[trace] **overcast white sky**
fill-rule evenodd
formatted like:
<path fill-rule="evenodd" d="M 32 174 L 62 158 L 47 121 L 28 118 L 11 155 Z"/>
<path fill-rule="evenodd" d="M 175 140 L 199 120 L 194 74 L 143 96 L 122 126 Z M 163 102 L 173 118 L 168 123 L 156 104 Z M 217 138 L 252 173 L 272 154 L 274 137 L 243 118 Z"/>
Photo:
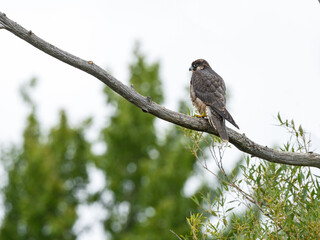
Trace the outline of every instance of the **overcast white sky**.
<path fill-rule="evenodd" d="M 165 107 L 176 110 L 179 98 L 188 99 L 185 89 L 191 79 L 188 69 L 192 61 L 198 58 L 205 58 L 217 73 L 223 77 L 231 96 L 227 104 L 229 110 L 240 127 L 240 132 L 245 134 L 258 143 L 265 145 L 282 144 L 287 138 L 285 131 L 275 125 L 275 117 L 279 111 L 285 118 L 293 119 L 312 133 L 313 147 L 318 153 L 320 145 L 320 113 L 319 108 L 320 92 L 320 3 L 316 0 L 271 0 L 267 1 L 255 0 L 210 0 L 204 1 L 188 0 L 172 1 L 129 0 L 107 1 L 57 0 L 52 2 L 36 0 L 22 1 L 2 1 L 0 8 L 10 18 L 54 45 L 77 56 L 94 62 L 102 67 L 110 69 L 115 77 L 125 83 L 128 77 L 128 65 L 132 59 L 132 51 L 135 41 L 141 41 L 143 51 L 151 61 L 161 60 L 161 72 L 166 98 Z M 56 123 L 58 110 L 62 108 L 66 109 L 73 123 L 78 123 L 88 116 L 94 116 L 96 126 L 102 126 L 106 116 L 102 91 L 103 85 L 98 80 L 43 53 L 5 30 L 0 30 L 0 110 L 1 114 L 0 135 L 0 144 L 19 141 L 27 111 L 18 94 L 18 89 L 21 84 L 35 76 L 40 80 L 35 94 L 39 116 L 44 129 Z"/>

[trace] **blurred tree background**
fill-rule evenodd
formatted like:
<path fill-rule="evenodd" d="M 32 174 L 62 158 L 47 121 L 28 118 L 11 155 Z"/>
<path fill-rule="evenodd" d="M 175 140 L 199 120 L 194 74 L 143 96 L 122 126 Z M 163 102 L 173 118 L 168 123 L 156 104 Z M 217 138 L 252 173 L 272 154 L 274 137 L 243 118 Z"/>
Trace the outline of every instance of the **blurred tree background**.
<path fill-rule="evenodd" d="M 91 118 L 86 119 L 77 126 L 70 126 L 66 112 L 60 111 L 58 123 L 48 131 L 42 129 L 37 116 L 37 106 L 32 97 L 32 88 L 37 81 L 33 78 L 30 83 L 21 88 L 21 94 L 30 111 L 27 117 L 21 144 L 16 144 L 8 148 L 1 147 L 1 164 L 6 172 L 7 179 L 1 179 L 1 193 L 3 198 L 4 216 L 0 224 L 0 239 L 77 239 L 85 229 L 75 230 L 75 224 L 79 218 L 77 210 L 79 206 L 98 204 L 106 214 L 103 220 L 104 229 L 109 239 L 154 239 L 319 239 L 320 193 L 319 177 L 312 172 L 310 168 L 276 164 L 246 156 L 246 162 L 239 160 L 232 171 L 226 173 L 223 167 L 223 159 L 224 151 L 228 151 L 228 146 L 222 145 L 219 138 L 198 132 L 179 128 L 172 125 L 164 130 L 159 127 L 154 116 L 145 113 L 107 88 L 104 89 L 107 120 L 100 132 L 100 140 L 89 141 L 87 135 L 92 122 Z M 164 99 L 159 73 L 160 63 L 148 63 L 138 47 L 133 52 L 134 58 L 129 67 L 130 73 L 129 83 L 137 91 L 158 103 L 162 103 Z M 290 134 L 289 141 L 279 150 L 295 152 L 310 152 L 311 140 L 301 126 L 297 126 L 293 120 L 283 120 L 278 114 L 279 125 L 287 129 Z M 88 189 L 90 169 L 92 165 L 103 172 L 106 184 L 102 190 L 92 193 Z M 186 181 L 197 175 L 200 182 L 197 191 L 191 199 L 186 193 Z M 91 150 L 96 142 L 105 146 L 105 150 L 98 154 Z M 208 169 L 207 158 L 217 164 L 218 171 Z M 200 166 L 202 176 L 207 171 L 211 184 L 198 174 Z M 187 106 L 181 101 L 180 111 L 186 112 Z"/>
<path fill-rule="evenodd" d="M 145 113 L 105 87 L 106 111 L 112 109 L 108 113 L 110 117 L 101 131 L 101 142 L 106 145 L 106 152 L 97 156 L 91 150 L 92 143 L 86 139 L 86 132 L 90 126 L 90 118 L 78 126 L 69 126 L 66 112 L 61 111 L 59 123 L 48 132 L 42 129 L 36 114 L 37 109 L 30 92 L 34 79 L 30 85 L 24 86 L 21 91 L 24 101 L 30 106 L 30 113 L 26 120 L 22 145 L 17 144 L 9 149 L 2 149 L 1 160 L 7 174 L 7 182 L 1 191 L 4 199 L 5 213 L 0 229 L 0 239 L 77 239 L 73 227 L 78 217 L 76 209 L 81 202 L 77 194 L 85 189 L 88 182 L 87 165 L 93 163 L 106 174 L 106 189 L 88 198 L 88 202 L 102 202 L 101 197 L 105 192 L 111 197 L 111 201 L 104 205 L 108 213 L 104 223 L 105 229 L 113 239 L 176 239 L 170 229 L 180 234 L 187 234 L 189 230 L 185 218 L 198 207 L 184 193 L 183 189 L 186 181 L 193 173 L 195 158 L 186 147 L 186 140 L 182 131 L 173 125 L 166 132 L 156 128 L 155 117 Z M 130 67 L 130 83 L 140 93 L 159 103 L 163 102 L 163 92 L 159 75 L 159 63 L 148 63 L 137 47 L 134 51 L 134 59 Z"/>
<path fill-rule="evenodd" d="M 168 231 L 172 228 L 180 232 L 187 232 L 187 226 L 184 220 L 195 206 L 189 198 L 183 196 L 183 188 L 184 184 L 192 172 L 195 159 L 190 152 L 186 150 L 183 132 L 172 126 L 170 130 L 166 132 L 163 140 L 158 139 L 155 124 L 156 118 L 149 114 L 143 114 L 140 109 L 132 105 L 109 89 L 105 88 L 107 103 L 113 105 L 115 110 L 108 126 L 102 130 L 103 139 L 107 146 L 107 151 L 97 160 L 97 166 L 106 172 L 107 187 L 113 195 L 113 202 L 107 207 L 111 217 L 105 223 L 106 230 L 110 231 L 115 239 L 167 239 L 174 236 Z M 156 103 L 161 103 L 163 99 L 158 63 L 150 64 L 146 63 L 144 56 L 136 49 L 134 53 L 135 60 L 130 66 L 131 77 L 129 82 L 141 95 L 150 96 Z"/>
<path fill-rule="evenodd" d="M 5 167 L 8 177 L 8 181 L 2 192 L 4 199 L 5 215 L 0 227 L 0 239 L 76 239 L 75 233 L 71 230 L 77 218 L 76 209 L 79 203 L 77 196 L 77 192 L 86 186 L 88 179 L 86 165 L 90 158 L 90 145 L 85 139 L 85 133 L 88 123 L 84 123 L 81 127 L 70 127 L 65 112 L 61 111 L 59 123 L 46 134 L 41 129 L 36 114 L 36 107 L 30 96 L 30 88 L 35 82 L 34 78 L 30 85 L 22 87 L 22 95 L 26 103 L 28 103 L 31 110 L 29 115 L 26 120 L 26 125 L 23 135 L 23 141 L 22 145 L 13 146 L 8 150 L 2 152 L 1 159 L 2 163 Z"/>

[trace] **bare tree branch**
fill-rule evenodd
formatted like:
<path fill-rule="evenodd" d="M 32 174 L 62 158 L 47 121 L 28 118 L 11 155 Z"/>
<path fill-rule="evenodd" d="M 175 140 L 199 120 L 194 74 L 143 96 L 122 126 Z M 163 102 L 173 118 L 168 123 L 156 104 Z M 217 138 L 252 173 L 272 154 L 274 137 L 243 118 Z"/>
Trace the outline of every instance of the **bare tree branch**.
<path fill-rule="evenodd" d="M 27 30 L 15 22 L 6 17 L 4 13 L 0 12 L 0 27 L 9 31 L 40 50 L 56 58 L 97 78 L 128 101 L 140 108 L 144 112 L 149 113 L 164 120 L 183 127 L 186 128 L 198 131 L 207 132 L 216 135 L 218 134 L 216 130 L 210 126 L 207 120 L 191 117 L 181 113 L 175 112 L 157 104 L 149 97 L 143 96 L 136 92 L 133 87 L 128 87 L 102 69 L 91 61 L 86 61 L 77 57 L 54 46 L 38 37 L 31 31 Z M 320 168 L 320 154 L 314 153 L 298 153 L 284 152 L 266 147 L 258 144 L 247 138 L 244 134 L 240 134 L 229 128 L 227 128 L 228 134 L 230 138 L 230 142 L 240 150 L 253 156 L 277 163 L 301 166 L 308 166 Z"/>

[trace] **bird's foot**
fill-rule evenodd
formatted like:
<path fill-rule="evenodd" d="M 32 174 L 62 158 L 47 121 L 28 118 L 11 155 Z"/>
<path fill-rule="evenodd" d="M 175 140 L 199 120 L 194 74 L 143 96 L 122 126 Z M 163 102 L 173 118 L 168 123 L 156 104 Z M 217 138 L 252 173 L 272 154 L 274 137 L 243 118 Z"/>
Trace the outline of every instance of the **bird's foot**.
<path fill-rule="evenodd" d="M 194 117 L 201 118 L 205 118 L 207 116 L 206 113 L 201 114 L 200 115 L 198 114 L 194 114 Z"/>

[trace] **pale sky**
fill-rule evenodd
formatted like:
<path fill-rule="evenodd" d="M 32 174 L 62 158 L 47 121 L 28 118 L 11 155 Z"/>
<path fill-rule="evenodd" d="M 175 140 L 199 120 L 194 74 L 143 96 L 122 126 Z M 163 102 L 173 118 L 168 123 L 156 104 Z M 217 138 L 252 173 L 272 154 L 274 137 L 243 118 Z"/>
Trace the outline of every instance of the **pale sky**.
<path fill-rule="evenodd" d="M 227 103 L 229 111 L 240 127 L 239 131 L 258 143 L 264 145 L 283 144 L 288 137 L 283 129 L 275 126 L 277 113 L 280 112 L 284 118 L 293 119 L 312 134 L 313 150 L 320 153 L 320 112 L 318 108 L 320 97 L 320 3 L 316 0 L 223 0 L 194 1 L 189 0 L 171 1 L 130 0 L 110 1 L 57 0 L 52 2 L 36 0 L 22 1 L 2 1 L 0 8 L 10 18 L 52 44 L 81 58 L 93 61 L 101 67 L 110 69 L 113 75 L 122 82 L 126 82 L 128 78 L 128 65 L 132 59 L 132 51 L 135 41 L 141 41 L 142 50 L 150 61 L 159 60 L 161 64 L 161 73 L 166 99 L 164 106 L 173 110 L 177 108 L 178 100 L 182 98 L 189 99 L 185 89 L 189 84 L 191 74 L 188 69 L 192 61 L 199 58 L 205 58 L 217 73 L 224 78 L 230 97 Z M 24 126 L 27 109 L 18 94 L 19 85 L 36 76 L 40 80 L 34 96 L 38 105 L 38 115 L 43 127 L 47 129 L 56 123 L 59 109 L 66 109 L 72 123 L 77 123 L 89 116 L 94 116 L 95 130 L 102 126 L 107 116 L 102 93 L 103 84 L 96 79 L 41 52 L 22 40 L 5 30 L 0 30 L 0 110 L 1 114 L 0 135 L 0 145 L 21 140 L 21 132 Z M 92 139 L 99 134 L 93 131 Z M 232 150 L 235 154 L 239 154 L 239 150 Z"/>

